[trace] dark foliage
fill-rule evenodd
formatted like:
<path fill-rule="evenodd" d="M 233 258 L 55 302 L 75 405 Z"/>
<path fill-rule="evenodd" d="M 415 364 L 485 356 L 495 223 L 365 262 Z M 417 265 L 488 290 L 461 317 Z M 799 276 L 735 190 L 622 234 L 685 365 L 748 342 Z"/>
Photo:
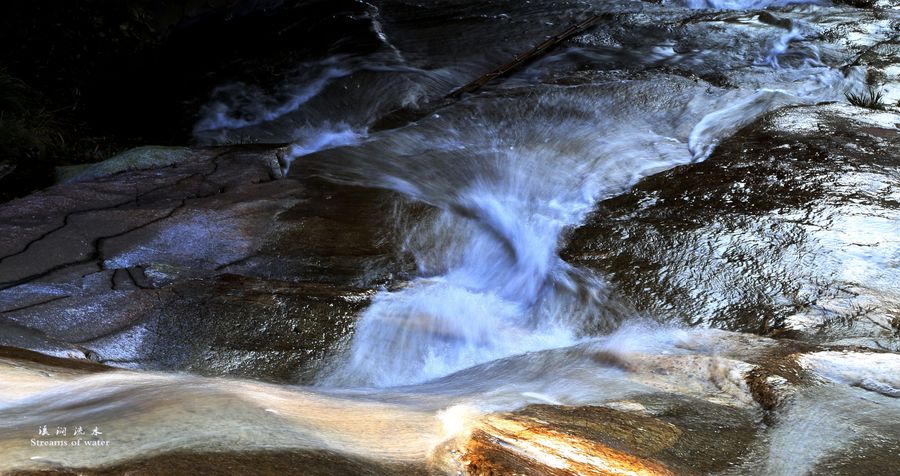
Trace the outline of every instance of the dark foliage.
<path fill-rule="evenodd" d="M 856 106 L 876 110 L 885 110 L 885 105 L 883 102 L 883 93 L 873 87 L 868 87 L 866 90 L 860 93 L 846 93 L 845 96 L 850 103 Z"/>

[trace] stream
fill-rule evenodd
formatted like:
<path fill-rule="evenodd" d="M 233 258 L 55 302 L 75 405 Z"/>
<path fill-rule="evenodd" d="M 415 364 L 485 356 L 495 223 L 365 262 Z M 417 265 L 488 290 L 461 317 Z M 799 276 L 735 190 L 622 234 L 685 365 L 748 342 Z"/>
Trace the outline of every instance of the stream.
<path fill-rule="evenodd" d="M 359 320 L 348 355 L 320 383 L 326 386 L 392 386 L 421 383 L 489 361 L 530 352 L 571 346 L 615 327 L 616 321 L 608 314 L 604 278 L 564 262 L 557 255 L 564 233 L 582 222 L 598 201 L 621 193 L 646 176 L 707 158 L 718 141 L 765 113 L 780 106 L 842 100 L 845 91 L 862 88 L 865 72 L 860 68 L 844 71 L 824 63 L 819 46 L 803 39 L 815 31 L 817 8 L 797 6 L 779 27 L 765 24 L 754 14 L 737 15 L 724 33 L 678 45 L 656 24 L 641 26 L 650 39 L 630 30 L 631 44 L 605 45 L 601 26 L 581 40 L 585 45 L 562 48 L 482 92 L 440 108 L 411 124 L 369 134 L 370 127 L 394 105 L 424 105 L 472 78 L 542 35 L 522 27 L 526 23 L 548 34 L 560 30 L 580 11 L 648 9 L 644 4 L 530 3 L 514 7 L 498 2 L 487 5 L 429 5 L 430 13 L 451 16 L 446 23 L 391 31 L 391 17 L 372 6 L 371 20 L 381 47 L 364 56 L 331 57 L 300 69 L 302 78 L 286 88 L 287 103 L 265 97 L 227 96 L 210 106 L 196 129 L 200 137 L 265 131 L 278 141 L 296 141 L 287 158 L 295 173 L 315 174 L 340 183 L 393 190 L 440 210 L 426 222 L 399 223 L 406 250 L 414 256 L 420 276 L 399 290 L 381 292 Z M 729 88 L 662 72 L 680 68 L 696 72 L 728 71 Z M 768 2 L 688 2 L 687 8 L 747 9 L 769 6 Z M 430 44 L 451 35 L 487 45 L 472 53 L 451 41 Z M 496 24 L 489 37 L 480 27 L 488 20 Z M 663 17 L 677 6 L 655 7 Z M 433 69 L 431 63 L 458 65 Z M 642 73 L 617 75 L 623 69 Z"/>
<path fill-rule="evenodd" d="M 275 449 L 296 448 L 340 454 L 399 473 L 426 459 L 431 471 L 443 471 L 456 454 L 439 449 L 488 413 L 516 411 L 528 405 L 596 405 L 612 402 L 643 402 L 662 390 L 714 403 L 708 418 L 728 417 L 739 408 L 741 432 L 756 436 L 730 467 L 702 470 L 719 474 L 808 474 L 900 441 L 897 359 L 858 364 L 862 377 L 840 353 L 811 353 L 804 367 L 834 385 L 800 387 L 773 422 L 763 415 L 745 384 L 734 383 L 749 353 L 771 345 L 664 314 L 645 313 L 623 302 L 609 274 L 560 255 L 578 229 L 597 217 L 598 204 L 624 194 L 645 178 L 708 160 L 723 141 L 777 108 L 846 101 L 845 94 L 866 89 L 866 67 L 850 63 L 856 50 L 896 34 L 897 7 L 880 16 L 828 4 L 751 0 L 694 0 L 654 3 L 635 1 L 373 1 L 353 20 L 367 22 L 369 29 L 343 40 L 342 52 L 297 66 L 276 89 L 229 82 L 213 91 L 193 132 L 199 144 L 288 143 L 279 159 L 286 177 L 321 179 L 332 184 L 390 191 L 401 198 L 380 210 L 390 220 L 397 247 L 414 265 L 410 280 L 376 289 L 348 333 L 316 367 L 309 385 L 278 384 L 173 372 L 143 372 L 136 368 L 85 375 L 14 368 L 1 392 L 0 425 L 6 434 L 24 435 L 59 418 L 94 422 L 115 438 L 118 451 L 105 453 L 12 447 L 0 451 L 0 461 L 26 460 L 78 468 L 152 456 L 176 449 L 212 453 L 230 448 Z M 443 100 L 447 94 L 591 13 L 608 13 L 599 24 L 522 68 L 454 101 Z M 871 255 L 859 255 L 859 266 L 884 266 L 888 288 L 898 272 Z M 419 111 L 411 120 L 383 121 L 398 111 Z M 742 322 L 718 327 L 734 329 L 756 325 Z M 896 241 L 889 229 L 878 243 Z"/>

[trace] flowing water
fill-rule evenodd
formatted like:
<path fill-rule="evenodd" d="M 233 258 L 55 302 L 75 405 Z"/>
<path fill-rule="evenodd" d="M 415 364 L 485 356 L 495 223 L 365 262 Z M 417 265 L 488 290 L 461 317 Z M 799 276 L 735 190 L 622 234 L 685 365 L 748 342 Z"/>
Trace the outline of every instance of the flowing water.
<path fill-rule="evenodd" d="M 126 411 L 123 428 L 156 417 L 182 422 L 182 442 L 204 441 L 212 448 L 263 439 L 275 447 L 320 447 L 369 457 L 414 459 L 458 427 L 469 413 L 515 408 L 528 403 L 590 404 L 647 391 L 646 382 L 636 381 L 615 367 L 596 367 L 596 352 L 689 353 L 679 344 L 704 332 L 633 323 L 655 316 L 629 316 L 610 302 L 604 278 L 566 263 L 556 254 L 569 230 L 578 225 L 601 199 L 616 195 L 650 174 L 707 158 L 719 141 L 764 113 L 784 105 L 844 100 L 844 92 L 860 88 L 864 71 L 841 68 L 847 56 L 830 43 L 812 41 L 831 7 L 797 4 L 775 12 L 786 22 L 780 26 L 760 21 L 759 12 L 741 12 L 678 29 L 670 27 L 698 14 L 691 9 L 754 9 L 783 5 L 788 2 L 688 0 L 685 4 L 626 2 L 386 2 L 366 7 L 372 31 L 366 54 L 333 56 L 304 64 L 274 94 L 248 84 L 228 84 L 217 90 L 194 132 L 203 143 L 222 143 L 249 136 L 267 142 L 291 142 L 285 167 L 293 174 L 314 174 L 336 182 L 388 189 L 434 207 L 424 220 L 397 219 L 404 250 L 415 258 L 419 276 L 398 289 L 381 291 L 360 317 L 346 351 L 322 370 L 316 386 L 300 389 L 181 376 L 101 375 L 77 382 L 93 400 L 51 404 L 58 396 L 49 389 L 14 407 L 2 409 L 28 419 L 15 425 L 37 424 L 52 411 L 83 412 L 91 418 Z M 595 29 L 510 76 L 458 101 L 443 103 L 439 98 L 591 11 L 621 13 L 627 21 L 605 20 Z M 760 454 L 805 440 L 804 457 L 784 463 L 774 450 L 765 474 L 787 474 L 841 447 L 842 426 L 879 426 L 878 418 L 897 414 L 896 402 L 874 402 L 861 421 L 832 420 L 828 436 L 817 442 L 809 440 L 812 422 L 806 410 L 795 413 L 793 429 L 774 433 Z M 195 418 L 210 421 L 247 408 L 265 408 L 273 420 L 223 421 L 215 444 L 190 425 Z M 182 402 L 201 397 L 222 403 L 195 409 L 180 407 L 176 416 L 159 409 L 148 388 L 164 388 L 171 398 Z M 376 127 L 377 120 L 397 108 L 421 106 L 427 114 L 393 128 Z M 370 435 L 388 422 L 403 422 L 391 444 Z M 836 390 L 835 405 L 863 390 Z M 363 428 L 347 426 L 352 414 L 368 416 Z M 115 401 L 129 401 L 130 411 L 116 406 Z M 134 452 L 161 450 L 137 445 Z M 872 42 L 887 33 L 873 30 Z M 878 431 L 897 438 L 883 425 Z"/>
<path fill-rule="evenodd" d="M 333 57 L 300 69 L 304 82 L 284 86 L 293 89 L 288 101 L 276 104 L 250 89 L 213 104 L 197 128 L 201 137 L 260 128 L 285 131 L 278 139 L 296 141 L 289 158 L 296 173 L 312 173 L 343 183 L 391 189 L 441 210 L 428 222 L 406 225 L 407 249 L 415 257 L 421 276 L 399 291 L 382 292 L 359 320 L 349 354 L 322 380 L 322 385 L 383 387 L 423 382 L 478 364 L 514 354 L 568 346 L 613 327 L 602 278 L 572 267 L 556 256 L 563 233 L 580 222 L 598 200 L 617 194 L 647 175 L 708 157 L 718 140 L 762 114 L 781 105 L 837 100 L 861 81 L 861 71 L 843 72 L 824 63 L 816 44 L 803 44 L 804 33 L 816 28 L 799 14 L 786 29 L 762 24 L 753 13 L 737 17 L 735 32 L 697 42 L 696 48 L 676 53 L 675 40 L 660 32 L 612 48 L 589 36 L 583 46 L 558 50 L 517 75 L 478 94 L 437 109 L 413 123 L 394 129 L 369 132 L 376 119 L 394 107 L 425 105 L 507 57 L 510 46 L 522 50 L 537 33 L 492 46 L 522 24 L 540 18 L 546 34 L 559 30 L 580 11 L 605 11 L 611 5 L 567 3 L 522 7 L 522 12 L 501 13 L 497 36 L 483 37 L 480 15 L 505 5 L 498 3 L 486 7 L 459 5 L 431 8 L 456 17 L 443 26 L 403 31 L 382 11 L 372 8 L 373 27 L 383 47 L 364 57 Z M 422 47 L 416 40 L 427 33 L 441 39 L 456 29 L 482 37 L 483 47 L 457 60 L 452 44 Z M 737 88 L 718 88 L 677 75 L 650 71 L 658 67 L 727 72 Z M 687 7 L 744 8 L 768 5 L 726 3 Z M 326 109 L 344 116 L 323 119 L 316 114 Z M 604 23 L 597 30 L 617 32 Z M 639 8 L 625 3 L 616 9 Z"/>

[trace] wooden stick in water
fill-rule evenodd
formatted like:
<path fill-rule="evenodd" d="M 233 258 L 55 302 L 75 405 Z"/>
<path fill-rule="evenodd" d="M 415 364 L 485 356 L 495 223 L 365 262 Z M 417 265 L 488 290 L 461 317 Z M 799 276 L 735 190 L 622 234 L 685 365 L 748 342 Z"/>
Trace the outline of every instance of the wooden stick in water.
<path fill-rule="evenodd" d="M 489 82 L 497 78 L 505 75 L 527 62 L 541 56 L 554 47 L 571 37 L 580 33 L 596 24 L 606 14 L 594 14 L 586 19 L 572 26 L 561 33 L 551 37 L 524 53 L 516 56 L 509 62 L 490 72 L 489 72 L 448 94 L 445 98 L 457 98 L 463 94 L 472 92 L 479 89 Z"/>
<path fill-rule="evenodd" d="M 458 99 L 464 94 L 476 91 L 492 80 L 505 75 L 524 64 L 545 54 L 554 47 L 571 37 L 584 31 L 597 23 L 600 19 L 613 17 L 609 14 L 594 14 L 556 35 L 548 38 L 526 52 L 516 56 L 508 63 L 460 87 L 443 97 L 418 107 L 405 107 L 392 111 L 379 119 L 369 128 L 370 132 L 392 129 L 404 126 L 425 116 L 437 109 L 444 107 Z"/>

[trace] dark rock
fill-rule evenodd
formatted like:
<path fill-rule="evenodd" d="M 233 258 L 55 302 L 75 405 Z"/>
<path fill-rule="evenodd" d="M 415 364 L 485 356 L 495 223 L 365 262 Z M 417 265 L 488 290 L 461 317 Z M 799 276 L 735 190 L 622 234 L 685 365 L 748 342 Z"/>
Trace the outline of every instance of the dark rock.
<path fill-rule="evenodd" d="M 762 11 L 758 16 L 759 21 L 771 25 L 780 27 L 785 29 L 789 31 L 793 23 L 789 20 L 779 18 L 767 11 Z"/>
<path fill-rule="evenodd" d="M 352 332 L 357 314 L 367 305 L 371 293 L 363 289 L 336 286 L 331 284 L 307 283 L 297 284 L 227 275 L 216 279 L 189 282 L 175 286 L 164 305 L 154 309 L 158 318 L 145 321 L 142 326 L 151 330 L 151 337 L 141 342 L 139 365 L 168 369 L 185 369 L 205 375 L 236 375 L 266 380 L 309 383 L 325 359 L 342 349 L 341 340 Z M 103 339 L 94 341 L 98 348 L 103 349 Z"/>

